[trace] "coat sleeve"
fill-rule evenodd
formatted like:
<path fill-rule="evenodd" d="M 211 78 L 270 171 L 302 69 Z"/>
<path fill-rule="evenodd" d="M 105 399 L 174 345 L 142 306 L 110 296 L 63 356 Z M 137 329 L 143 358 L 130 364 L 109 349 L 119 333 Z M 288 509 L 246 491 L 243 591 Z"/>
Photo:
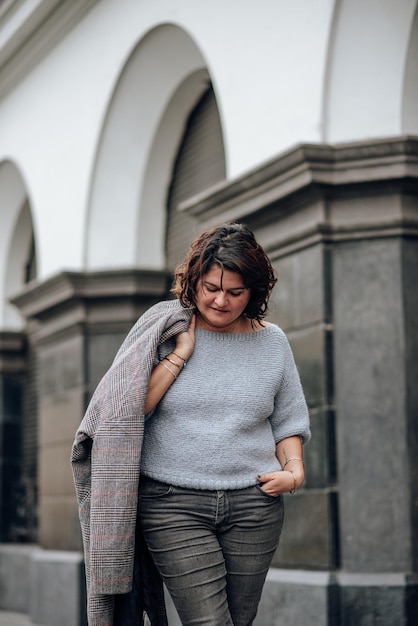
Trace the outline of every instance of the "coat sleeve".
<path fill-rule="evenodd" d="M 124 593 L 130 592 L 132 576 L 140 458 L 144 424 L 143 414 L 149 379 L 158 345 L 168 337 L 188 328 L 191 313 L 173 301 L 152 306 L 134 325 L 117 353 L 111 366 L 96 388 L 76 435 L 71 454 L 71 461 L 75 487 L 78 502 L 85 557 L 88 596 Z"/>

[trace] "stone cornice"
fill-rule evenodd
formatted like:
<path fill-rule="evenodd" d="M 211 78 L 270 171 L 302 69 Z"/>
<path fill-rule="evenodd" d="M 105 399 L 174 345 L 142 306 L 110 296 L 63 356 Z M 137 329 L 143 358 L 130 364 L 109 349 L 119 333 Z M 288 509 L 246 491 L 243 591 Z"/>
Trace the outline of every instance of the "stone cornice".
<path fill-rule="evenodd" d="M 164 271 L 126 269 L 89 272 L 81 272 L 65 271 L 52 277 L 41 283 L 34 281 L 30 283 L 18 294 L 9 300 L 17 306 L 26 318 L 42 319 L 56 314 L 58 309 L 66 309 L 70 303 L 88 302 L 92 303 L 108 300 L 115 301 L 130 298 L 157 298 L 166 294 L 169 276 L 168 272 Z"/>
<path fill-rule="evenodd" d="M 27 348 L 25 333 L 12 331 L 0 331 L 0 373 L 14 374 L 18 374 L 24 371 L 26 367 L 25 358 L 26 346 Z"/>
<path fill-rule="evenodd" d="M 0 98 L 16 85 L 74 26 L 99 0 L 39 0 L 35 2 L 28 0 L 6 0 L 0 8 Z"/>
<path fill-rule="evenodd" d="M 194 216 L 205 225 L 228 220 L 244 220 L 274 206 L 276 217 L 281 213 L 287 214 L 290 206 L 294 206 L 295 197 L 314 195 L 319 196 L 329 195 L 334 196 L 343 191 L 370 188 L 397 186 L 416 195 L 418 191 L 418 138 L 407 136 L 337 145 L 315 144 L 306 144 L 300 145 L 238 178 L 232 181 L 223 181 L 204 192 L 180 204 L 178 209 Z M 329 225 L 332 228 L 332 218 Z"/>

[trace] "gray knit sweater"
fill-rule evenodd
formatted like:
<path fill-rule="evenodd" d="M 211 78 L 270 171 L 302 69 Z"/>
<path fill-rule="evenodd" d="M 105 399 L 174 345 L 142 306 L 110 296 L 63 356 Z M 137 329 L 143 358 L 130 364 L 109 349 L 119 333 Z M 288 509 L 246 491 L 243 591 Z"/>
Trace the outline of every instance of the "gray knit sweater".
<path fill-rule="evenodd" d="M 308 411 L 290 346 L 284 333 L 278 326 L 271 324 L 260 331 L 245 333 L 223 333 L 196 329 L 195 347 L 186 367 L 174 382 L 146 422 L 141 462 L 142 473 L 155 479 L 175 485 L 200 489 L 237 489 L 256 484 L 256 475 L 282 469 L 275 455 L 275 443 L 289 436 L 300 435 L 304 444 L 310 437 Z M 174 347 L 170 344 L 166 346 L 166 353 Z"/>

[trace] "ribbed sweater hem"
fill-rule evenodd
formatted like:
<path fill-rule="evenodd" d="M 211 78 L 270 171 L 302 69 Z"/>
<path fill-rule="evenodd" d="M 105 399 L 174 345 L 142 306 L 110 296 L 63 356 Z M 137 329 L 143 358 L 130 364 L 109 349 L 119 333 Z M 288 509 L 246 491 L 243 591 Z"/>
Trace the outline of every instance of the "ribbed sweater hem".
<path fill-rule="evenodd" d="M 243 477 L 238 480 L 213 480 L 195 479 L 182 476 L 165 475 L 164 473 L 158 472 L 154 472 L 146 470 L 142 472 L 142 474 L 155 480 L 179 487 L 201 490 L 227 490 L 244 489 L 256 485 L 257 481 L 256 477 Z"/>

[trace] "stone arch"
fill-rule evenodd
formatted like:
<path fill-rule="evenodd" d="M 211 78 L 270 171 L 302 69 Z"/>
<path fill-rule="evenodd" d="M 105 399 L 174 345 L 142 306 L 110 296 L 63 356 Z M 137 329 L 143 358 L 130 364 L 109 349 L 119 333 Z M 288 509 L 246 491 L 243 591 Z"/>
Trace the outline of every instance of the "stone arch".
<path fill-rule="evenodd" d="M 163 269 L 165 265 L 164 243 L 165 233 L 165 203 L 175 155 L 189 113 L 208 83 L 209 76 L 203 56 L 195 43 L 187 33 L 179 27 L 167 24 L 156 27 L 141 40 L 132 52 L 121 73 L 109 105 L 98 148 L 91 188 L 85 244 L 85 265 L 87 269 L 97 269 L 136 266 L 153 269 Z"/>
<path fill-rule="evenodd" d="M 184 127 L 190 111 L 208 86 L 208 76 L 205 70 L 200 70 L 189 76 L 180 84 L 167 106 L 155 136 L 146 169 L 141 199 L 137 235 L 138 244 L 136 262 L 141 267 L 147 267 L 152 258 L 161 268 L 166 266 L 165 260 L 166 208 L 168 192 L 173 171 L 175 157 L 184 132 Z"/>
<path fill-rule="evenodd" d="M 418 134 L 418 8 L 417 6 L 412 24 L 407 57 L 405 65 L 402 105 L 402 132 L 406 134 Z"/>
<path fill-rule="evenodd" d="M 17 167 L 11 161 L 4 161 L 0 166 L 0 269 L 1 273 L 0 288 L 0 327 L 9 330 L 19 330 L 24 327 L 25 321 L 16 307 L 9 302 L 9 298 L 19 292 L 33 275 L 33 270 L 36 266 L 35 255 L 33 222 L 25 183 Z"/>

